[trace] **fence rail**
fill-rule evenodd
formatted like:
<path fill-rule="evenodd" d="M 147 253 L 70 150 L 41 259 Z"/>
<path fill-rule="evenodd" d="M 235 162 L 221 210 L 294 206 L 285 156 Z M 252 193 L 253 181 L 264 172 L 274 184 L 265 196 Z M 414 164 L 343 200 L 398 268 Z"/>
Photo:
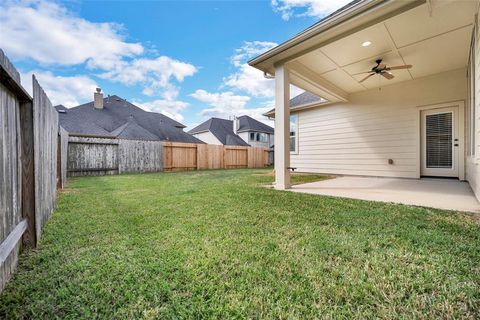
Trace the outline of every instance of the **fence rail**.
<path fill-rule="evenodd" d="M 204 170 L 209 169 L 253 168 L 261 168 L 268 165 L 268 149 L 251 147 L 214 145 L 202 144 L 196 144 L 169 142 L 164 142 L 164 171 Z"/>
<path fill-rule="evenodd" d="M 197 170 L 243 168 L 258 168 L 265 167 L 268 163 L 268 149 L 248 147 L 168 142 L 96 138 L 90 137 L 70 136 L 68 151 L 68 176 L 100 175 L 136 172 L 180 171 Z"/>

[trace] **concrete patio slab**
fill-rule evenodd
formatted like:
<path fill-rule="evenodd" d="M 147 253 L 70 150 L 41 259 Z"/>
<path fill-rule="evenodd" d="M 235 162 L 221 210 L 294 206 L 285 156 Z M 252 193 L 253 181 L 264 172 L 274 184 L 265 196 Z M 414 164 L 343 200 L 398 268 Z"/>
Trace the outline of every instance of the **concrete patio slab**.
<path fill-rule="evenodd" d="M 365 200 L 388 202 L 427 207 L 450 210 L 463 211 L 480 213 L 480 204 L 475 197 L 468 183 L 455 180 L 445 179 L 425 178 L 417 180 L 413 179 L 379 178 L 373 177 L 336 177 L 336 178 L 293 186 L 291 191 L 296 192 L 333 196 Z"/>

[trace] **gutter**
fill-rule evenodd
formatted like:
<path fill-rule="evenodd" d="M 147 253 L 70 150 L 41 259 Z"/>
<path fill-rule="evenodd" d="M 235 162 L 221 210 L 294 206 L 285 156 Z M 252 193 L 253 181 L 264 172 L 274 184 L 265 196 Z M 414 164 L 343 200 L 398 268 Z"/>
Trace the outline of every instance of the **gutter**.
<path fill-rule="evenodd" d="M 190 132 L 192 131 L 184 132 L 189 134 L 192 135 L 202 133 L 208 132 L 212 132 L 209 130 L 203 130 L 201 131 Z"/>
<path fill-rule="evenodd" d="M 253 130 L 249 129 L 246 129 L 237 131 L 238 133 L 251 132 L 256 132 L 270 134 L 274 134 L 273 132 L 269 132 L 261 130 Z M 262 115 L 267 115 L 268 112 L 264 114 Z"/>

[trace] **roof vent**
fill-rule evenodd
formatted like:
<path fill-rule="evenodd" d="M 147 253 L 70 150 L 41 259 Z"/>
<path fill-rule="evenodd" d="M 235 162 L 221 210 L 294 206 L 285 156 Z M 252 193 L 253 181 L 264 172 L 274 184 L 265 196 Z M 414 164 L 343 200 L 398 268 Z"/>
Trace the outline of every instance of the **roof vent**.
<path fill-rule="evenodd" d="M 63 109 L 61 109 L 56 111 L 59 113 L 67 113 L 67 111 Z"/>

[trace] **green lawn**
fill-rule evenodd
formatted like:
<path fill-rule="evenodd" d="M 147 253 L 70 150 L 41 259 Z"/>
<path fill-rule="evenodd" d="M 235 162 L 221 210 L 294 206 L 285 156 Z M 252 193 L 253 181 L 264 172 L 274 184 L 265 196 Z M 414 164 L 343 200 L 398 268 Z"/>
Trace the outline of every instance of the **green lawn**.
<path fill-rule="evenodd" d="M 411 319 L 480 318 L 480 224 L 470 216 L 454 212 L 277 191 L 261 187 L 274 179 L 267 170 L 220 171 L 92 177 L 70 179 L 68 190 L 60 194 L 57 209 L 45 229 L 38 250 L 23 253 L 16 274 L 0 297 L 0 319 L 28 318 L 33 319 L 67 318 L 72 319 L 238 318 L 293 319 L 318 318 L 387 318 Z"/>

